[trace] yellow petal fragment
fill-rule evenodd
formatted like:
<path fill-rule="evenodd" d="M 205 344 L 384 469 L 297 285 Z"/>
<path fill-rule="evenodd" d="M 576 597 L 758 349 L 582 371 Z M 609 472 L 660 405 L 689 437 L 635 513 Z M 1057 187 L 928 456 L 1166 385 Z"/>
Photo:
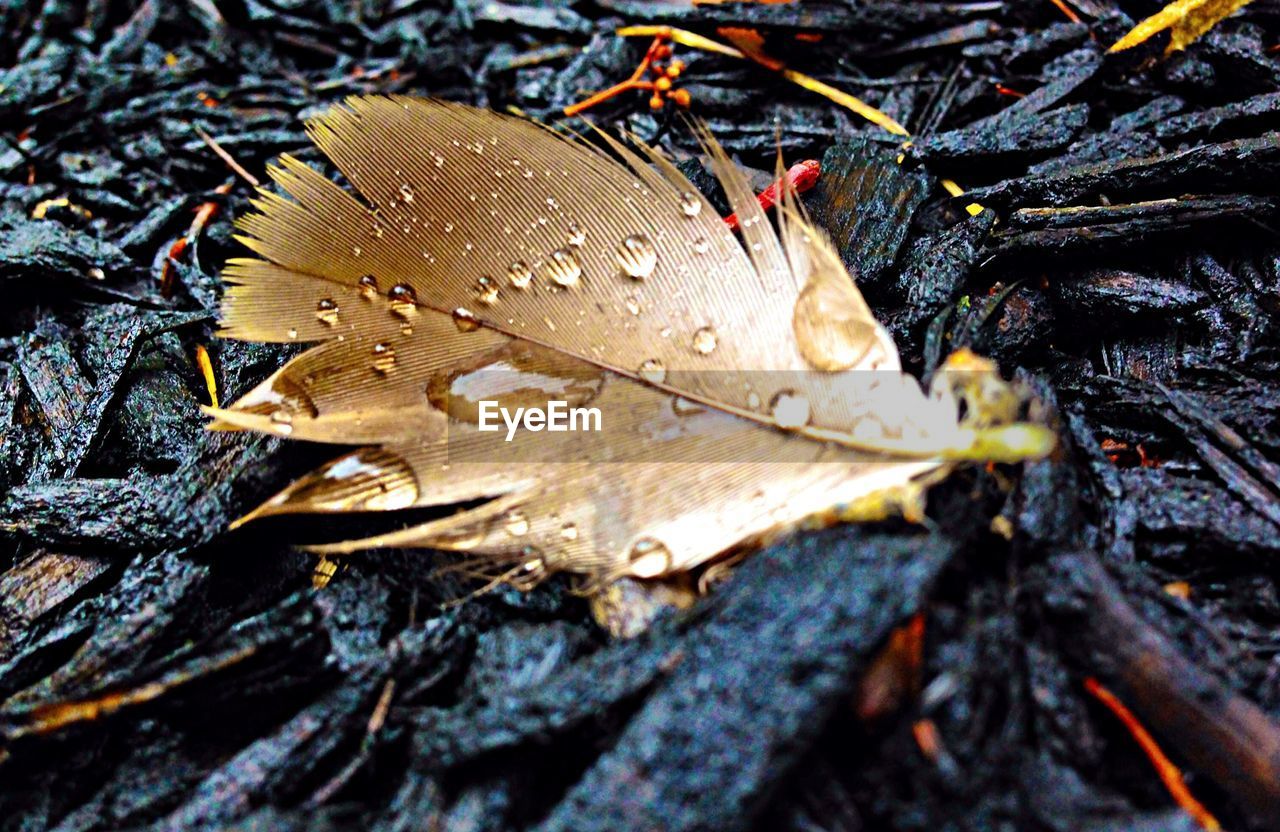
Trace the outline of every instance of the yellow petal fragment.
<path fill-rule="evenodd" d="M 1122 51 L 1138 45 L 1166 29 L 1171 29 L 1171 40 L 1165 54 L 1183 49 L 1206 33 L 1219 22 L 1251 2 L 1253 0 L 1175 0 L 1155 14 L 1143 20 L 1107 50 L 1112 53 Z"/>

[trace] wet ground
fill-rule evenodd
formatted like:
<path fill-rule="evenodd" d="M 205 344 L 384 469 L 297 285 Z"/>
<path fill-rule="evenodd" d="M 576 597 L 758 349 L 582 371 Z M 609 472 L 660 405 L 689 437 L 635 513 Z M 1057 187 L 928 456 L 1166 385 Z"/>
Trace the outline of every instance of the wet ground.
<path fill-rule="evenodd" d="M 896 3 L 491 2 L 200 0 L 189 2 L 0 2 L 0 416 L 0 829 L 377 829 L 1162 830 L 1199 828 L 1098 689 L 1112 692 L 1182 772 L 1190 795 L 1228 829 L 1280 829 L 1280 603 L 1273 560 L 1280 555 L 1280 388 L 1276 387 L 1280 270 L 1280 5 L 1259 0 L 1168 58 L 1161 37 L 1122 54 L 1105 49 L 1160 4 L 1135 1 Z M 420 93 L 545 118 L 630 75 L 650 41 L 613 34 L 631 23 L 668 23 L 726 42 L 754 28 L 769 56 L 884 110 L 914 134 L 912 145 L 759 64 L 676 45 L 690 105 L 744 167 L 771 170 L 778 139 L 788 160 L 821 159 L 824 172 L 805 202 L 834 236 L 913 372 L 927 374 L 960 345 L 990 355 L 1037 394 L 1039 412 L 1062 432 L 1063 452 L 1044 463 L 966 470 L 931 492 L 927 524 L 896 522 L 797 535 L 749 559 L 710 598 L 632 641 L 609 642 L 564 582 L 446 605 L 474 588 L 420 552 L 386 552 L 350 560 L 321 591 L 312 588 L 313 559 L 288 544 L 329 530 L 287 519 L 227 532 L 229 522 L 331 453 L 275 439 L 205 431 L 202 349 L 227 401 L 279 367 L 290 349 L 213 339 L 222 262 L 244 252 L 230 236 L 253 191 L 204 137 L 255 177 L 281 151 L 317 161 L 300 120 L 354 92 Z M 672 103 L 654 113 L 644 93 L 627 93 L 589 111 L 602 126 L 629 129 L 678 156 L 695 183 L 720 200 Z"/>

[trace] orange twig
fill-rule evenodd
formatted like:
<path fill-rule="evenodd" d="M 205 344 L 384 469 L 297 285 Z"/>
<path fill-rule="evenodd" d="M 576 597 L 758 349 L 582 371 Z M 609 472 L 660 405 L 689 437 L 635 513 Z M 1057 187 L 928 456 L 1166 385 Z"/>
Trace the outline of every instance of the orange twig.
<path fill-rule="evenodd" d="M 1082 18 L 1063 0 L 1049 0 L 1073 23 L 1080 23 Z"/>
<path fill-rule="evenodd" d="M 936 725 L 931 719 L 925 718 L 912 723 L 912 733 L 921 751 L 928 760 L 936 763 L 940 757 L 941 746 Z"/>
<path fill-rule="evenodd" d="M 162 268 L 160 286 L 162 296 L 170 297 L 173 290 L 173 276 L 172 261 L 179 259 L 189 245 L 195 241 L 208 223 L 217 213 L 219 206 L 217 202 L 210 201 L 204 203 L 197 208 L 195 217 L 185 236 L 174 242 L 169 251 L 165 262 Z M 225 195 L 231 191 L 234 179 L 214 189 L 216 194 Z"/>
<path fill-rule="evenodd" d="M 892 632 L 885 646 L 871 663 L 859 684 L 854 699 L 854 710 L 861 721 L 872 723 L 896 712 L 909 698 L 918 694 L 922 680 L 924 655 L 925 615 L 917 612 L 909 621 Z"/>
<path fill-rule="evenodd" d="M 820 174 L 820 163 L 815 160 L 808 160 L 793 165 L 786 173 L 785 178 L 790 188 L 799 193 L 809 190 L 816 182 Z M 759 203 L 762 209 L 766 211 L 773 207 L 778 201 L 778 187 L 779 183 L 775 182 L 763 190 L 757 197 Z M 738 219 L 735 213 L 724 219 L 730 230 L 736 230 L 738 226 Z"/>
<path fill-rule="evenodd" d="M 1190 792 L 1185 783 L 1181 772 L 1167 757 L 1151 735 L 1128 708 L 1113 694 L 1092 677 L 1087 677 L 1084 682 L 1085 689 L 1111 711 L 1123 724 L 1137 742 L 1153 765 L 1159 777 L 1177 804 L 1192 817 L 1203 828 L 1215 832 L 1221 829 L 1220 823 Z"/>
<path fill-rule="evenodd" d="M 690 100 L 688 90 L 674 89 L 674 82 L 685 68 L 683 62 L 677 60 L 664 67 L 656 62 L 670 57 L 672 51 L 670 44 L 671 36 L 669 32 L 659 31 L 642 60 L 630 77 L 622 82 L 592 95 L 582 101 L 564 108 L 564 116 L 571 117 L 627 91 L 634 90 L 651 92 L 650 107 L 655 110 L 661 109 L 667 100 L 674 101 L 679 107 L 688 107 Z M 653 80 L 645 80 L 646 73 L 653 75 Z"/>

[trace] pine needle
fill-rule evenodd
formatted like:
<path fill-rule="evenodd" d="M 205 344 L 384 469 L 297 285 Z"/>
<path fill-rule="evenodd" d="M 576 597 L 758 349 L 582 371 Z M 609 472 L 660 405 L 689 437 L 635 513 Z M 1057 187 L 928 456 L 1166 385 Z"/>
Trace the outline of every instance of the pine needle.
<path fill-rule="evenodd" d="M 1107 50 L 1112 53 L 1129 49 L 1143 43 L 1160 32 L 1171 29 L 1171 40 L 1164 54 L 1184 49 L 1215 26 L 1219 22 L 1251 2 L 1253 0 L 1175 0 L 1155 14 L 1143 20 Z"/>

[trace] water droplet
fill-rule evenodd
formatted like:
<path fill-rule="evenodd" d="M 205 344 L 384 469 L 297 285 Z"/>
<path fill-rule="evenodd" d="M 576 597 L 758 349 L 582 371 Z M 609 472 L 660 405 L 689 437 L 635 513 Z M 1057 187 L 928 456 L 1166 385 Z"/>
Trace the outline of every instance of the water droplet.
<path fill-rule="evenodd" d="M 483 304 L 491 306 L 496 304 L 499 298 L 499 289 L 496 281 L 486 275 L 479 278 L 474 290 L 478 301 Z"/>
<path fill-rule="evenodd" d="M 570 222 L 568 229 L 568 244 L 575 247 L 580 247 L 585 243 L 586 237 L 586 231 L 576 222 Z"/>
<path fill-rule="evenodd" d="M 633 293 L 626 298 L 625 303 L 627 310 L 634 316 L 638 316 L 642 310 L 639 297 Z"/>
<path fill-rule="evenodd" d="M 850 298 L 856 294 L 850 285 L 823 281 L 811 282 L 802 292 L 793 310 L 793 327 L 800 352 L 811 365 L 823 371 L 838 371 L 852 368 L 869 357 L 873 358 L 880 345 L 880 340 L 875 322 L 865 317 L 865 306 Z"/>
<path fill-rule="evenodd" d="M 657 539 L 650 537 L 643 537 L 636 541 L 629 552 L 630 570 L 632 575 L 639 578 L 653 578 L 663 575 L 671 569 L 672 563 L 672 555 L 667 546 Z"/>
<path fill-rule="evenodd" d="M 758 410 L 761 404 L 761 400 L 759 396 L 756 392 L 752 391 L 748 396 L 747 403 L 749 408 L 753 410 Z"/>
<path fill-rule="evenodd" d="M 508 272 L 508 279 L 515 288 L 524 289 L 530 285 L 534 275 L 532 268 L 523 261 L 516 261 L 510 265 Z"/>
<path fill-rule="evenodd" d="M 409 284 L 396 284 L 388 291 L 388 299 L 392 313 L 406 318 L 416 313 L 417 309 L 416 302 L 416 291 Z"/>
<path fill-rule="evenodd" d="M 675 397 L 672 401 L 672 410 L 678 416 L 690 416 L 705 412 L 705 407 L 695 402 L 683 397 Z"/>
<path fill-rule="evenodd" d="M 680 197 L 680 203 L 682 211 L 686 216 L 693 217 L 699 214 L 702 206 L 702 202 L 698 195 L 692 192 L 683 192 Z"/>
<path fill-rule="evenodd" d="M 808 398 L 791 390 L 784 390 L 775 394 L 770 403 L 770 412 L 776 424 L 783 428 L 799 428 L 809 423 L 810 414 L 810 406 Z"/>
<path fill-rule="evenodd" d="M 562 538 L 569 541 L 572 541 L 577 539 L 579 535 L 579 531 L 575 523 L 570 522 L 563 525 L 560 532 Z"/>
<path fill-rule="evenodd" d="M 486 530 L 482 527 L 474 527 L 470 528 L 463 528 L 456 531 L 451 531 L 444 534 L 439 538 L 439 548 L 457 551 L 465 551 L 473 549 L 483 543 L 486 537 Z"/>
<path fill-rule="evenodd" d="M 374 345 L 372 350 L 373 360 L 372 366 L 375 371 L 381 374 L 385 375 L 389 373 L 395 368 L 396 358 L 395 350 L 389 343 L 383 342 L 379 342 Z"/>
<path fill-rule="evenodd" d="M 666 370 L 662 362 L 656 359 L 646 359 L 640 366 L 638 372 L 641 378 L 646 381 L 657 384 L 661 384 L 665 380 Z"/>
<path fill-rule="evenodd" d="M 270 420 L 272 424 L 276 425 L 279 432 L 284 435 L 289 435 L 292 431 L 293 416 L 287 409 L 279 408 L 270 413 Z"/>
<path fill-rule="evenodd" d="M 290 339 L 294 339 L 298 338 L 299 334 L 298 330 L 295 328 L 290 328 L 287 330 L 287 334 Z"/>
<path fill-rule="evenodd" d="M 338 322 L 339 314 L 339 308 L 335 301 L 330 298 L 325 298 L 318 301 L 316 308 L 316 318 L 328 326 L 333 326 Z"/>
<path fill-rule="evenodd" d="M 458 331 L 466 333 L 476 331 L 480 326 L 480 321 L 471 311 L 463 307 L 457 307 L 452 314 L 452 318 Z"/>
<path fill-rule="evenodd" d="M 618 260 L 624 272 L 634 279 L 640 280 L 649 277 L 653 272 L 657 263 L 657 253 L 653 244 L 646 235 L 636 234 L 627 237 L 623 240 L 617 251 Z"/>
<path fill-rule="evenodd" d="M 573 249 L 561 248 L 552 252 L 547 267 L 548 277 L 556 284 L 567 288 L 578 284 L 582 271 L 581 263 Z"/>
<path fill-rule="evenodd" d="M 695 253 L 702 254 L 706 253 L 710 247 L 709 241 L 704 237 L 700 237 L 693 241 L 693 246 Z"/>
<path fill-rule="evenodd" d="M 507 534 L 513 537 L 518 537 L 522 536 L 528 532 L 530 528 L 530 524 L 528 519 L 525 514 L 517 510 L 512 510 L 505 515 L 504 520 L 504 528 Z"/>
<path fill-rule="evenodd" d="M 718 342 L 718 336 L 712 327 L 702 327 L 695 332 L 692 341 L 692 345 L 694 350 L 704 355 L 709 354 L 716 349 Z"/>
<path fill-rule="evenodd" d="M 437 168 L 442 168 L 445 162 L 445 157 L 442 155 L 436 155 L 434 159 L 434 163 Z"/>
<path fill-rule="evenodd" d="M 407 183 L 400 185 L 399 191 L 403 200 L 406 204 L 413 202 L 415 194 L 411 186 Z"/>
<path fill-rule="evenodd" d="M 362 249 L 358 245 L 352 247 L 352 252 L 353 256 L 359 257 L 362 253 Z"/>
<path fill-rule="evenodd" d="M 362 297 L 367 300 L 373 300 L 378 295 L 378 286 L 376 278 L 372 275 L 364 275 L 359 279 L 358 284 Z"/>
<path fill-rule="evenodd" d="M 444 231 L 447 233 L 451 233 L 454 229 L 454 224 L 450 222 L 446 222 L 443 227 Z"/>

